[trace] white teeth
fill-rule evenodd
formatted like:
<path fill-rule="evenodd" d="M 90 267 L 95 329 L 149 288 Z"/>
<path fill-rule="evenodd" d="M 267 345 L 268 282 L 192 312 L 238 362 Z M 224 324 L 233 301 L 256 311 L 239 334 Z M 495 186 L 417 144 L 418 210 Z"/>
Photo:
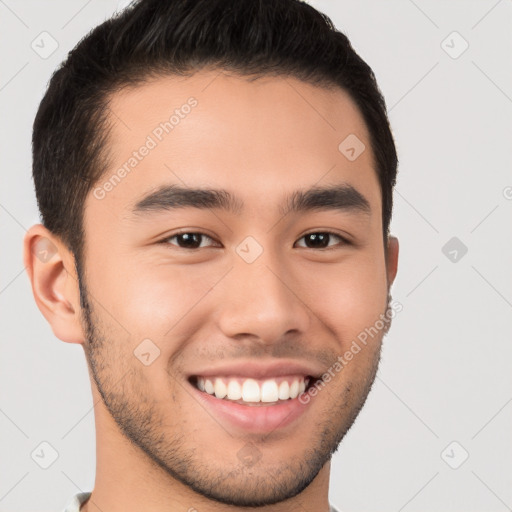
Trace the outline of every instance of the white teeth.
<path fill-rule="evenodd" d="M 214 392 L 216 397 L 220 399 L 226 397 L 227 393 L 227 388 L 223 381 L 221 379 L 217 378 L 215 379 Z"/>
<path fill-rule="evenodd" d="M 260 387 L 256 381 L 252 379 L 248 379 L 244 381 L 242 388 L 242 397 L 243 401 L 248 402 L 259 402 L 261 397 Z"/>
<path fill-rule="evenodd" d="M 204 387 L 205 385 L 205 391 L 209 394 L 213 394 L 214 392 L 214 387 L 212 382 L 208 379 L 206 379 L 205 382 Z"/>
<path fill-rule="evenodd" d="M 279 397 L 278 388 L 277 384 L 275 380 L 267 380 L 262 383 L 261 389 L 261 402 L 276 402 Z"/>
<path fill-rule="evenodd" d="M 197 377 L 197 388 L 219 399 L 226 399 L 235 401 L 242 400 L 248 403 L 273 403 L 296 398 L 299 394 L 304 393 L 310 378 L 299 377 L 284 379 L 279 383 L 274 379 L 268 379 L 262 382 L 254 379 L 211 377 L 209 378 Z"/>
<path fill-rule="evenodd" d="M 240 384 L 235 380 L 230 380 L 227 387 L 227 398 L 231 400 L 238 400 L 242 398 L 242 390 Z"/>
<path fill-rule="evenodd" d="M 294 379 L 290 387 L 290 396 L 292 399 L 297 397 L 299 393 L 299 383 L 297 379 Z"/>
<path fill-rule="evenodd" d="M 289 384 L 287 381 L 283 381 L 280 385 L 279 388 L 279 393 L 278 398 L 281 400 L 285 400 L 289 398 L 290 396 L 289 388 Z"/>

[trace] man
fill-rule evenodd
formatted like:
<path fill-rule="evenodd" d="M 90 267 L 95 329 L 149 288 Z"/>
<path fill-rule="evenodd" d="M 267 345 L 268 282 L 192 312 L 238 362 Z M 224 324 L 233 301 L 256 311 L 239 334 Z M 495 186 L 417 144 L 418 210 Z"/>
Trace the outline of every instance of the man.
<path fill-rule="evenodd" d="M 247 510 L 328 512 L 329 461 L 366 400 L 378 368 L 382 339 L 391 322 L 390 288 L 397 272 L 398 240 L 389 235 L 397 157 L 382 98 L 372 72 L 326 17 L 299 0 L 142 0 L 88 33 L 54 74 L 35 118 L 33 137 L 33 174 L 43 223 L 32 226 L 25 238 L 25 260 L 36 303 L 60 340 L 82 345 L 87 359 L 95 407 L 97 464 L 94 490 L 75 495 L 67 511 L 144 512 Z"/>

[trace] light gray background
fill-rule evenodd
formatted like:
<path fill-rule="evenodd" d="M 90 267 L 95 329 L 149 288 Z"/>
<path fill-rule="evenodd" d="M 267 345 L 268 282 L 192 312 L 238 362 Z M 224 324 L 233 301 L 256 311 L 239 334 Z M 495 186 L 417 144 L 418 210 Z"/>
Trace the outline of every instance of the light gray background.
<path fill-rule="evenodd" d="M 398 275 L 392 293 L 404 305 L 385 340 L 381 369 L 367 404 L 333 460 L 330 499 L 340 511 L 497 511 L 512 510 L 512 270 L 512 170 L 512 2 L 507 0 L 455 1 L 398 0 L 348 1 L 320 0 L 311 3 L 329 15 L 373 68 L 386 99 L 400 157 L 392 231 L 401 241 Z M 82 348 L 58 341 L 36 307 L 22 261 L 22 241 L 26 228 L 39 221 L 31 177 L 31 126 L 50 74 L 83 35 L 115 11 L 116 1 L 80 0 L 52 2 L 0 0 L 1 75 L 0 86 L 2 159 L 0 197 L 0 309 L 1 313 L 0 404 L 0 512 L 60 510 L 74 493 L 93 488 L 95 467 L 95 439 L 90 386 Z M 58 459 L 47 469 L 40 468 L 30 455 L 45 440 L 58 452 Z M 30 46 L 45 30 L 59 43 L 56 51 L 44 60 Z M 469 249 L 463 257 L 460 252 L 445 256 L 441 248 L 454 236 Z M 465 40 L 470 46 L 460 56 Z"/>

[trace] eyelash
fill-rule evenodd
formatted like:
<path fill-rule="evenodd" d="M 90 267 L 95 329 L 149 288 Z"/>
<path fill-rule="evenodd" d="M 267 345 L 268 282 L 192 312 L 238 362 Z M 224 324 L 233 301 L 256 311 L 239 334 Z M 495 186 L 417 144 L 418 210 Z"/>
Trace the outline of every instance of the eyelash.
<path fill-rule="evenodd" d="M 206 238 L 218 243 L 214 238 L 202 232 L 190 231 L 182 231 L 184 232 L 179 232 L 164 239 L 160 242 L 166 245 L 174 245 L 174 247 L 178 249 L 182 249 L 188 251 L 197 251 L 200 249 L 204 249 L 204 247 L 190 248 L 179 247 L 179 246 L 174 244 L 170 244 L 169 241 L 178 236 L 186 234 L 193 235 L 199 235 Z M 316 249 L 318 251 L 326 251 L 335 249 L 337 246 L 352 245 L 347 239 L 340 235 L 331 231 L 325 230 L 321 231 L 313 231 L 305 234 L 297 240 L 301 240 L 306 237 L 313 234 L 326 234 L 338 238 L 342 243 L 332 247 L 328 247 L 324 248 Z M 316 248 L 304 247 L 302 248 L 315 250 Z"/>

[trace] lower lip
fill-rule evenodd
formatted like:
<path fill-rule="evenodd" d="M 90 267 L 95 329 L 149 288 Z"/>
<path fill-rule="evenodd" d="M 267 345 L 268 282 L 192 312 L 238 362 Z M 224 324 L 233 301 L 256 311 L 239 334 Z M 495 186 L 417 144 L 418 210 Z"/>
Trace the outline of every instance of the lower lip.
<path fill-rule="evenodd" d="M 312 400 L 311 396 L 308 397 L 307 403 L 302 403 L 298 398 L 286 400 L 274 405 L 262 405 L 252 406 L 240 404 L 226 399 L 219 399 L 214 396 L 201 391 L 191 384 L 190 384 L 204 406 L 217 418 L 221 421 L 242 429 L 246 432 L 261 433 L 269 433 L 285 427 L 296 421 L 307 411 Z"/>

